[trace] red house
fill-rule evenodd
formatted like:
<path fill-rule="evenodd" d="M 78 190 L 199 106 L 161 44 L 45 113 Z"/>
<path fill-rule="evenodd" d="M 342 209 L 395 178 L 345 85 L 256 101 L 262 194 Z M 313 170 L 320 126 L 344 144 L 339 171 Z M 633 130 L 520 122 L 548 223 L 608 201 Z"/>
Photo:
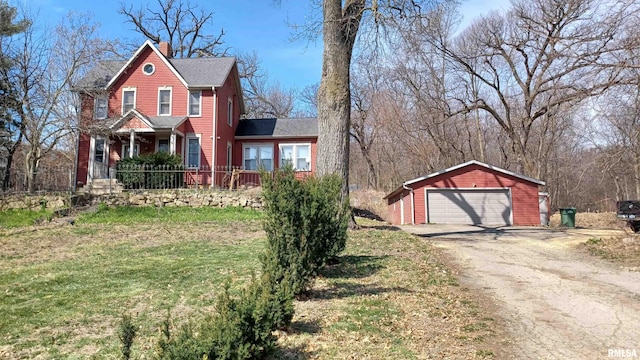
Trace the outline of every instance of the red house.
<path fill-rule="evenodd" d="M 147 40 L 127 61 L 107 61 L 99 63 L 78 83 L 75 90 L 81 97 L 80 135 L 78 145 L 76 181 L 79 187 L 107 178 L 118 161 L 124 158 L 157 152 L 166 152 L 179 155 L 188 171 L 198 174 L 198 184 L 211 186 L 222 185 L 215 172 L 228 172 L 232 166 L 252 171 L 261 168 L 273 170 L 289 162 L 300 172 L 313 173 L 315 169 L 315 151 L 317 136 L 317 119 L 240 119 L 245 111 L 236 59 L 231 57 L 172 59 L 170 44 L 162 43 L 157 47 Z"/>
<path fill-rule="evenodd" d="M 497 167 L 473 160 L 447 169 L 405 182 L 397 189 L 386 196 L 392 224 L 444 223 L 506 225 L 535 225 L 546 224 L 548 217 L 547 211 L 548 207 L 546 194 L 538 192 L 540 186 L 545 186 L 544 182 Z"/>

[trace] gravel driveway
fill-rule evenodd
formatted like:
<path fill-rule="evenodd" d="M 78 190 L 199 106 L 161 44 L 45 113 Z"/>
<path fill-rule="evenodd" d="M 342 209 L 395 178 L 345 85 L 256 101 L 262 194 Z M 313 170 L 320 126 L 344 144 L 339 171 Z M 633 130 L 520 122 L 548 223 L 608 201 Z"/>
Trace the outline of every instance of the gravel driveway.
<path fill-rule="evenodd" d="M 495 300 L 514 340 L 512 359 L 608 359 L 617 354 L 640 359 L 640 273 L 623 270 L 616 266 L 573 249 L 573 245 L 591 238 L 610 235 L 617 231 L 584 229 L 555 230 L 527 227 L 505 227 L 499 228 L 468 226 L 423 225 L 419 226 L 402 226 L 404 230 L 429 239 L 453 258 L 460 270 L 459 280 L 463 285 L 484 290 Z"/>

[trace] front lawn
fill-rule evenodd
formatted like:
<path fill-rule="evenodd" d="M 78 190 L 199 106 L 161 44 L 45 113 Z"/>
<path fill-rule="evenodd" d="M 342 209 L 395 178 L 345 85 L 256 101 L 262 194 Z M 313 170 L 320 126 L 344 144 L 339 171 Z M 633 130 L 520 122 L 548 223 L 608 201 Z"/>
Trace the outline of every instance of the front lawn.
<path fill-rule="evenodd" d="M 258 259 L 265 242 L 259 212 L 236 209 L 186 208 L 110 209 L 102 208 L 96 214 L 79 216 L 75 225 L 0 229 L 0 358 L 85 359 L 117 358 L 119 353 L 115 330 L 123 313 L 130 314 L 140 329 L 133 350 L 133 359 L 150 358 L 157 339 L 158 327 L 169 311 L 175 326 L 200 319 L 212 311 L 217 294 L 228 280 L 237 288 L 261 268 Z M 365 222 L 362 229 L 350 232 L 347 250 L 338 263 L 324 269 L 307 299 L 295 302 L 296 314 L 290 329 L 279 333 L 278 358 L 400 358 L 489 358 L 499 355 L 504 337 L 499 323 L 474 293 L 458 286 L 453 271 L 444 265 L 439 254 L 425 241 L 378 222 Z"/>
<path fill-rule="evenodd" d="M 43 222 L 47 221 L 51 218 L 52 212 L 47 210 L 41 210 L 37 211 L 18 209 L 13 209 L 5 211 L 0 211 L 0 228 L 15 228 L 33 225 L 39 222 Z"/>

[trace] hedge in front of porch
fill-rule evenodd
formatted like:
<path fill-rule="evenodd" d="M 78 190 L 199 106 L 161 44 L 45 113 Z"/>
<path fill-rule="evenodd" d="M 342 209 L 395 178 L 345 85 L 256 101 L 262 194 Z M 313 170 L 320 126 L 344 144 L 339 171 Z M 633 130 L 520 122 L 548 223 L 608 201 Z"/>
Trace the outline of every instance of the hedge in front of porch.
<path fill-rule="evenodd" d="M 163 152 L 137 156 L 120 160 L 116 165 L 116 178 L 126 189 L 155 189 L 180 188 L 184 186 L 184 166 L 180 157 Z"/>

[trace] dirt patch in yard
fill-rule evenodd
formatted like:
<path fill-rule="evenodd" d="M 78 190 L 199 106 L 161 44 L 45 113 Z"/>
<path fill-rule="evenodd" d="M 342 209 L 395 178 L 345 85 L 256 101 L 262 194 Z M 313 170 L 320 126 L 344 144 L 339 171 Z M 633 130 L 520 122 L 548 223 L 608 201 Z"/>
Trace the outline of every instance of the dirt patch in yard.
<path fill-rule="evenodd" d="M 579 245 L 579 248 L 591 254 L 613 262 L 630 271 L 640 271 L 640 234 L 628 233 L 624 235 L 612 237 L 593 238 Z"/>
<path fill-rule="evenodd" d="M 576 227 L 586 228 L 607 229 L 622 229 L 627 228 L 626 222 L 618 220 L 615 212 L 589 213 L 577 212 L 575 215 L 575 223 Z M 550 226 L 554 228 L 560 227 L 561 221 L 561 215 L 557 212 L 550 217 Z"/>
<path fill-rule="evenodd" d="M 0 358 L 60 358 L 71 354 L 85 358 L 112 358 L 118 353 L 114 330 L 123 311 L 133 314 L 141 333 L 134 346 L 135 359 L 151 353 L 156 340 L 157 326 L 165 317 L 169 308 L 175 326 L 195 321 L 212 312 L 216 293 L 226 279 L 232 277 L 240 287 L 259 266 L 257 256 L 265 237 L 260 221 L 219 222 L 184 223 L 147 223 L 124 225 L 88 224 L 32 227 L 18 230 L 0 230 L 0 257 L 6 273 L 11 269 L 15 282 L 7 281 L 1 289 L 4 294 L 26 292 L 30 297 L 17 298 L 15 303 L 0 303 L 0 309 L 17 318 L 6 322 L 12 328 L 26 329 L 0 338 Z M 349 232 L 348 248 L 338 263 L 323 269 L 306 301 L 295 301 L 296 313 L 290 329 L 279 334 L 280 351 L 275 358 L 306 359 L 386 359 L 390 358 L 451 359 L 500 359 L 511 350 L 511 342 L 492 302 L 478 290 L 459 285 L 457 278 L 459 272 L 454 263 L 428 242 L 384 223 L 358 219 L 362 229 Z M 24 308 L 24 315 L 15 315 L 16 304 Z M 83 291 L 85 296 L 70 296 L 68 291 Z M 22 280 L 41 278 L 42 282 L 30 284 Z M 42 305 L 24 306 L 30 300 Z"/>
<path fill-rule="evenodd" d="M 459 285 L 456 279 L 457 271 L 441 253 L 423 240 L 377 223 L 377 225 L 364 225 L 362 229 L 351 232 L 347 250 L 340 263 L 326 268 L 317 280 L 309 300 L 296 303 L 296 313 L 290 331 L 280 334 L 279 342 L 284 350 L 280 354 L 282 358 L 341 359 L 377 359 L 400 358 L 443 359 L 468 359 L 503 358 L 508 351 L 510 342 L 491 302 L 477 291 Z"/>

